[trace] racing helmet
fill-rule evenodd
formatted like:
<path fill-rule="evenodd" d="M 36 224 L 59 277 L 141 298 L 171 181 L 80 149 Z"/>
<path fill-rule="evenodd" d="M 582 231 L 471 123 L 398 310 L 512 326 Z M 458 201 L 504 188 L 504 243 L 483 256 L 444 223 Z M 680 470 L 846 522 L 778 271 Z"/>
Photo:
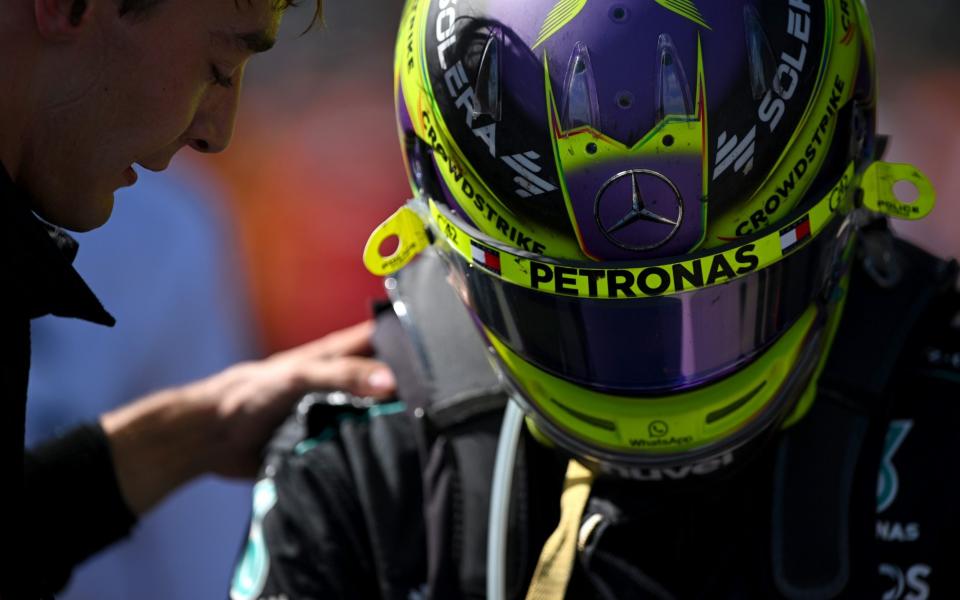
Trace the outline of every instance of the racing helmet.
<path fill-rule="evenodd" d="M 841 312 L 843 290 L 860 216 L 872 211 L 919 219 L 932 209 L 934 190 L 914 167 L 879 162 L 873 41 L 865 6 L 858 0 L 558 0 L 407 0 L 396 45 L 395 98 L 399 136 L 415 198 L 374 232 L 365 251 L 366 266 L 378 274 L 396 271 L 429 245 L 446 258 L 452 281 L 483 335 L 499 372 L 520 401 L 533 434 L 601 472 L 636 478 L 643 469 L 724 463 L 734 451 L 800 419 L 808 408 Z M 912 180 L 921 194 L 912 205 L 898 200 L 892 186 L 898 180 Z M 381 252 L 385 238 L 400 238 L 394 252 Z"/>

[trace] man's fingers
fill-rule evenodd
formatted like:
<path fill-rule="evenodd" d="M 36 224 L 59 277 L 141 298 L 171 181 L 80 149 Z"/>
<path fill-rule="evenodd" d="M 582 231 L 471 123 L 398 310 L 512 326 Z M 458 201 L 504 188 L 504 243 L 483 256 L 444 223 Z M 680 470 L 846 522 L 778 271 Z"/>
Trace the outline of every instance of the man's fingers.
<path fill-rule="evenodd" d="M 358 396 L 370 396 L 376 398 L 384 398 L 390 396 L 395 390 L 396 384 L 394 375 L 384 363 L 371 359 L 354 356 L 344 356 L 319 362 L 312 362 L 304 365 L 298 376 L 298 382 L 305 389 L 319 389 L 342 390 Z"/>
<path fill-rule="evenodd" d="M 319 339 L 288 351 L 286 353 L 295 353 L 306 358 L 322 358 L 342 356 L 366 356 L 372 352 L 371 340 L 374 329 L 374 324 L 373 320 L 369 320 L 329 334 Z"/>

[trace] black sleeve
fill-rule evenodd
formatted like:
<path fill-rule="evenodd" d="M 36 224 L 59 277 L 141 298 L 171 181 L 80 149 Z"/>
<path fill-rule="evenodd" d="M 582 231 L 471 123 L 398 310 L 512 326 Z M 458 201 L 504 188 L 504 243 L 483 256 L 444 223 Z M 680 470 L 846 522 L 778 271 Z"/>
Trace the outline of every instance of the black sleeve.
<path fill-rule="evenodd" d="M 406 415 L 399 413 L 388 416 L 341 419 L 341 423 L 297 444 L 281 457 L 269 463 L 263 478 L 255 485 L 249 537 L 232 581 L 231 600 L 257 600 L 270 598 L 311 599 L 404 599 L 424 581 L 420 476 L 418 459 Z"/>
<path fill-rule="evenodd" d="M 111 449 L 103 431 L 97 424 L 80 427 L 25 454 L 24 460 L 25 494 L 24 502 L 25 516 L 23 527 L 25 534 L 24 562 L 30 571 L 24 579 L 31 586 L 48 593 L 55 592 L 65 585 L 75 565 L 128 533 L 136 520 L 121 494 L 114 470 Z"/>
<path fill-rule="evenodd" d="M 253 510 L 247 547 L 234 577 L 231 595 L 234 599 L 246 599 L 282 597 L 311 599 L 328 598 L 375 598 L 375 580 L 366 545 L 363 520 L 353 491 L 338 465 L 319 461 L 312 465 L 298 457 L 280 466 L 274 477 L 260 480 L 254 487 Z"/>

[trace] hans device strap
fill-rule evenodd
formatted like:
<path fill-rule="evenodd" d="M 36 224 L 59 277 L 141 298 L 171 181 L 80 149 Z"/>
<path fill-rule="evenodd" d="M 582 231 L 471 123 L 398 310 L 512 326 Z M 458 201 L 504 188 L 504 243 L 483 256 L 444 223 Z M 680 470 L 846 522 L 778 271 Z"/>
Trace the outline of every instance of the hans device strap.
<path fill-rule="evenodd" d="M 887 391 L 905 343 L 932 302 L 954 284 L 957 264 L 943 262 L 893 238 L 885 226 L 865 230 L 860 244 L 861 256 L 853 270 L 846 313 L 858 317 L 843 320 L 821 381 L 816 403 L 805 419 L 785 433 L 778 449 L 774 494 L 772 545 L 774 576 L 777 587 L 787 598 L 830 598 L 845 590 L 851 576 L 850 533 L 856 526 L 856 517 L 851 511 L 859 496 L 870 496 L 873 479 L 866 480 L 863 490 L 855 488 L 857 464 L 879 465 L 883 436 L 868 435 L 871 422 L 885 424 L 892 405 Z M 883 259 L 894 262 L 895 279 L 876 277 L 869 265 L 879 259 L 870 253 L 877 247 L 893 253 Z"/>

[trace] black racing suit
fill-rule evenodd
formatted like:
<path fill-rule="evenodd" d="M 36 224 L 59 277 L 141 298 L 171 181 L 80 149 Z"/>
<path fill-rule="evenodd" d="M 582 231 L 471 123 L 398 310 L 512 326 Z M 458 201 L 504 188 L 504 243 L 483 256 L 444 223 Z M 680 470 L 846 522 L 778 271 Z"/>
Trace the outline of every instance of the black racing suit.
<path fill-rule="evenodd" d="M 896 241 L 896 264 L 887 266 L 906 275 L 897 286 L 856 261 L 846 312 L 830 360 L 821 382 L 819 397 L 807 417 L 754 456 L 735 456 L 727 469 L 650 469 L 641 481 L 597 480 L 583 517 L 596 525 L 576 559 L 566 598 L 774 598 L 778 597 L 920 599 L 930 597 L 960 598 L 955 540 L 960 530 L 960 480 L 955 476 L 960 415 L 960 333 L 952 266 Z M 403 328 L 391 309 L 378 318 L 377 347 L 399 376 L 398 401 L 370 409 L 339 394 L 309 396 L 276 439 L 255 493 L 250 537 L 234 578 L 232 599 L 385 598 L 484 598 L 487 527 L 491 477 L 504 400 L 466 314 L 444 284 L 437 260 L 425 257 L 401 275 Z M 544 541 L 556 526 L 566 458 L 525 436 L 519 451 L 507 545 L 509 598 L 523 598 Z"/>

